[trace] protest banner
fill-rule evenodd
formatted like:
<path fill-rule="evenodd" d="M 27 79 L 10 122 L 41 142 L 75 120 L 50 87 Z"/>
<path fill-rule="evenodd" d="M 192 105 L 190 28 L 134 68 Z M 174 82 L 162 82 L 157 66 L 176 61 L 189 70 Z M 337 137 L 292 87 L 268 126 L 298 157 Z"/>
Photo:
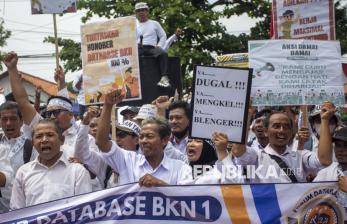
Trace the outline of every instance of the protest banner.
<path fill-rule="evenodd" d="M 273 27 L 275 39 L 304 39 L 327 40 L 335 40 L 334 4 L 334 0 L 312 1 L 277 0 L 273 0 L 272 9 L 274 23 Z"/>
<path fill-rule="evenodd" d="M 52 14 L 57 13 L 55 14 L 67 13 L 76 12 L 76 0 L 31 0 L 31 8 L 32 14 Z"/>
<path fill-rule="evenodd" d="M 326 101 L 332 102 L 336 105 L 344 105 L 344 95 L 343 88 L 344 78 L 342 73 L 340 45 L 337 41 L 290 40 L 269 40 L 267 41 L 249 41 L 249 48 L 250 67 L 254 69 L 254 73 L 252 83 L 252 91 L 251 93 L 253 105 L 258 106 L 295 105 L 319 105 Z"/>
<path fill-rule="evenodd" d="M 211 67 L 205 66 L 195 66 L 194 71 L 192 97 L 192 112 L 190 130 L 190 136 L 196 138 L 211 139 L 212 133 L 216 131 L 223 132 L 228 135 L 229 141 L 239 143 L 244 143 L 246 131 L 250 89 L 251 85 L 251 70 L 242 68 Z"/>
<path fill-rule="evenodd" d="M 88 24 L 81 26 L 82 44 L 81 48 L 82 52 L 83 80 L 84 79 L 83 85 L 85 96 L 86 104 L 93 104 L 103 102 L 104 94 L 111 89 L 121 89 L 125 96 L 124 101 L 131 100 L 137 100 L 141 99 L 141 92 L 140 75 L 136 35 L 136 18 L 131 16 L 129 17 L 123 17 L 107 21 Z"/>
<path fill-rule="evenodd" d="M 125 223 L 129 224 L 134 223 L 165 223 L 169 224 L 184 223 L 188 224 L 193 223 L 243 224 L 248 223 L 329 223 L 340 224 L 346 220 L 346 209 L 338 202 L 338 188 L 335 182 L 323 182 L 321 183 L 272 184 L 235 185 L 205 185 L 171 186 L 146 188 L 134 183 L 70 198 L 63 199 L 1 214 L 0 215 L 0 224 L 44 224 L 53 223 L 57 224 L 64 223 Z"/>

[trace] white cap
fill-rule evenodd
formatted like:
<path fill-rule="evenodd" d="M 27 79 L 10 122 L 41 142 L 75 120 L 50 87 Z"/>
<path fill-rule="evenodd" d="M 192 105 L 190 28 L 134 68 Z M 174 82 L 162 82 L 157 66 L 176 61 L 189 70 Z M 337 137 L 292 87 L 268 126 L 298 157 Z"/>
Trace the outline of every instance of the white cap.
<path fill-rule="evenodd" d="M 148 11 L 149 8 L 147 4 L 148 3 L 143 2 L 139 2 L 137 3 L 136 3 L 135 7 L 135 11 L 141 9 L 147 9 Z"/>
<path fill-rule="evenodd" d="M 150 104 L 146 104 L 142 105 L 136 117 L 133 118 L 136 119 L 145 119 L 153 117 L 157 116 L 156 115 L 156 107 L 154 105 Z"/>
<path fill-rule="evenodd" d="M 126 120 L 121 124 L 117 124 L 116 127 L 121 130 L 129 132 L 132 132 L 138 136 L 139 136 L 140 132 L 141 129 L 139 125 L 134 122 L 130 120 Z"/>

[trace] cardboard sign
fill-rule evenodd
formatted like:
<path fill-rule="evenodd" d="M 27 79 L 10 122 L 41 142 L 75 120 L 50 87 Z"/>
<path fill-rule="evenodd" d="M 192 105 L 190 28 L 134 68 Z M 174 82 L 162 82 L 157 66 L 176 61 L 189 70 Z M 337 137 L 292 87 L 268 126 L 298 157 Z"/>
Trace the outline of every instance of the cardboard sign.
<path fill-rule="evenodd" d="M 249 98 L 251 83 L 251 70 L 239 68 L 240 69 L 220 67 L 195 66 L 193 84 L 192 109 L 192 113 L 190 129 L 190 136 L 193 138 L 197 138 L 210 139 L 214 131 L 227 133 L 230 142 L 243 143 L 245 141 L 247 114 L 248 114 Z"/>
<path fill-rule="evenodd" d="M 136 36 L 136 21 L 135 17 L 124 17 L 104 22 L 93 23 L 81 26 L 82 42 L 82 58 L 85 96 L 86 104 L 94 104 L 103 102 L 105 93 L 111 89 L 121 89 L 125 96 L 124 101 L 135 100 L 141 99 L 141 87 L 137 45 Z"/>
<path fill-rule="evenodd" d="M 58 14 L 67 13 L 71 13 L 76 12 L 76 0 L 31 0 L 31 8 L 32 14 L 54 14 L 54 13 Z"/>
<path fill-rule="evenodd" d="M 304 39 L 327 40 L 335 40 L 334 4 L 334 0 L 308 1 L 278 0 L 273 0 L 272 10 L 274 21 L 274 31 L 275 39 Z"/>
<path fill-rule="evenodd" d="M 249 41 L 249 47 L 250 67 L 254 69 L 252 88 L 253 105 L 258 106 L 295 105 L 319 105 L 326 101 L 330 101 L 337 105 L 344 105 L 344 95 L 343 88 L 344 78 L 342 74 L 340 46 L 339 42 L 335 41 L 290 40 L 270 40 L 268 41 Z"/>

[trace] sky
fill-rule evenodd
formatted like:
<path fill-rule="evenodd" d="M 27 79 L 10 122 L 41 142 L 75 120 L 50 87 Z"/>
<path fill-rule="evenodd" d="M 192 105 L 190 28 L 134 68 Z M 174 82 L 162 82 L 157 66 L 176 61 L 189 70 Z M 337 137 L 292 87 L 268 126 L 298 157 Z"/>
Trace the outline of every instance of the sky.
<path fill-rule="evenodd" d="M 0 17 L 4 20 L 6 29 L 10 30 L 12 33 L 11 37 L 7 40 L 7 45 L 1 50 L 5 52 L 14 51 L 20 56 L 33 55 L 44 55 L 49 54 L 51 55 L 55 52 L 54 45 L 49 43 L 43 43 L 44 36 L 54 36 L 53 29 L 53 15 L 31 15 L 30 0 L 0 0 Z M 55 58 L 52 57 L 38 58 L 20 58 L 18 66 L 19 70 L 32 75 L 41 77 L 48 80 L 53 81 L 53 77 L 55 65 Z M 80 27 L 82 23 L 80 20 L 86 11 L 78 11 L 75 13 L 64 14 L 63 16 L 57 16 L 57 20 L 58 36 L 64 38 L 69 38 L 74 40 L 80 42 Z M 227 27 L 227 31 L 233 34 L 239 34 L 243 32 L 249 33 L 250 28 L 254 26 L 256 21 L 244 15 L 238 17 L 235 16 L 229 19 L 222 19 L 221 22 Z M 105 21 L 105 18 L 94 17 L 93 19 L 87 22 Z M 66 76 L 67 80 L 71 80 L 75 74 L 68 73 Z"/>

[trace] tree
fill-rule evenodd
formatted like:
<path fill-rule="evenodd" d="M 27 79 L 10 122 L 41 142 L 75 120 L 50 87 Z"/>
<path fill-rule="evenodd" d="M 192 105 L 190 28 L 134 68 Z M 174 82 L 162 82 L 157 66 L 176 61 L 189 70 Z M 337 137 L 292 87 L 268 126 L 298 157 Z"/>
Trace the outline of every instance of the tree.
<path fill-rule="evenodd" d="M 6 40 L 10 37 L 11 33 L 11 32 L 5 29 L 3 20 L 0 20 L 0 47 L 2 47 L 6 45 Z M 4 56 L 4 53 L 0 51 L 0 61 L 2 61 Z M 3 68 L 1 62 L 0 65 L 0 70 L 1 72 Z"/>
<path fill-rule="evenodd" d="M 184 76 L 184 88 L 190 87 L 191 76 L 187 75 L 192 72 L 194 64 L 209 65 L 213 63 L 212 53 L 221 54 L 247 52 L 248 40 L 268 39 L 269 35 L 271 6 L 271 2 L 262 0 L 218 0 L 211 4 L 206 0 L 173 0 L 167 1 L 151 0 L 147 0 L 150 10 L 151 18 L 160 22 L 168 35 L 173 34 L 178 26 L 184 30 L 180 41 L 169 49 L 169 55 L 174 55 L 180 57 L 181 61 L 181 69 Z M 136 1 L 111 0 L 103 1 L 78 0 L 78 9 L 88 9 L 86 16 L 82 18 L 82 22 L 87 22 L 92 16 L 96 15 L 110 19 L 134 14 L 134 6 Z M 256 26 L 252 28 L 250 34 L 242 34 L 238 36 L 227 33 L 225 26 L 219 22 L 219 18 L 229 18 L 234 15 L 241 15 L 246 12 L 251 18 L 261 18 L 261 21 L 257 22 Z M 65 69 L 73 71 L 81 67 L 80 53 L 75 50 L 80 51 L 79 43 L 75 43 L 71 40 L 60 40 L 59 43 L 63 48 L 60 54 L 60 58 L 67 63 Z M 337 30 L 337 38 L 341 41 L 342 51 L 346 53 L 347 47 L 347 37 L 345 33 L 347 21 L 346 8 L 337 7 L 336 12 L 336 27 L 342 27 Z M 336 1 L 336 6 L 339 6 L 340 1 Z M 50 38 L 50 43 L 54 40 Z"/>

